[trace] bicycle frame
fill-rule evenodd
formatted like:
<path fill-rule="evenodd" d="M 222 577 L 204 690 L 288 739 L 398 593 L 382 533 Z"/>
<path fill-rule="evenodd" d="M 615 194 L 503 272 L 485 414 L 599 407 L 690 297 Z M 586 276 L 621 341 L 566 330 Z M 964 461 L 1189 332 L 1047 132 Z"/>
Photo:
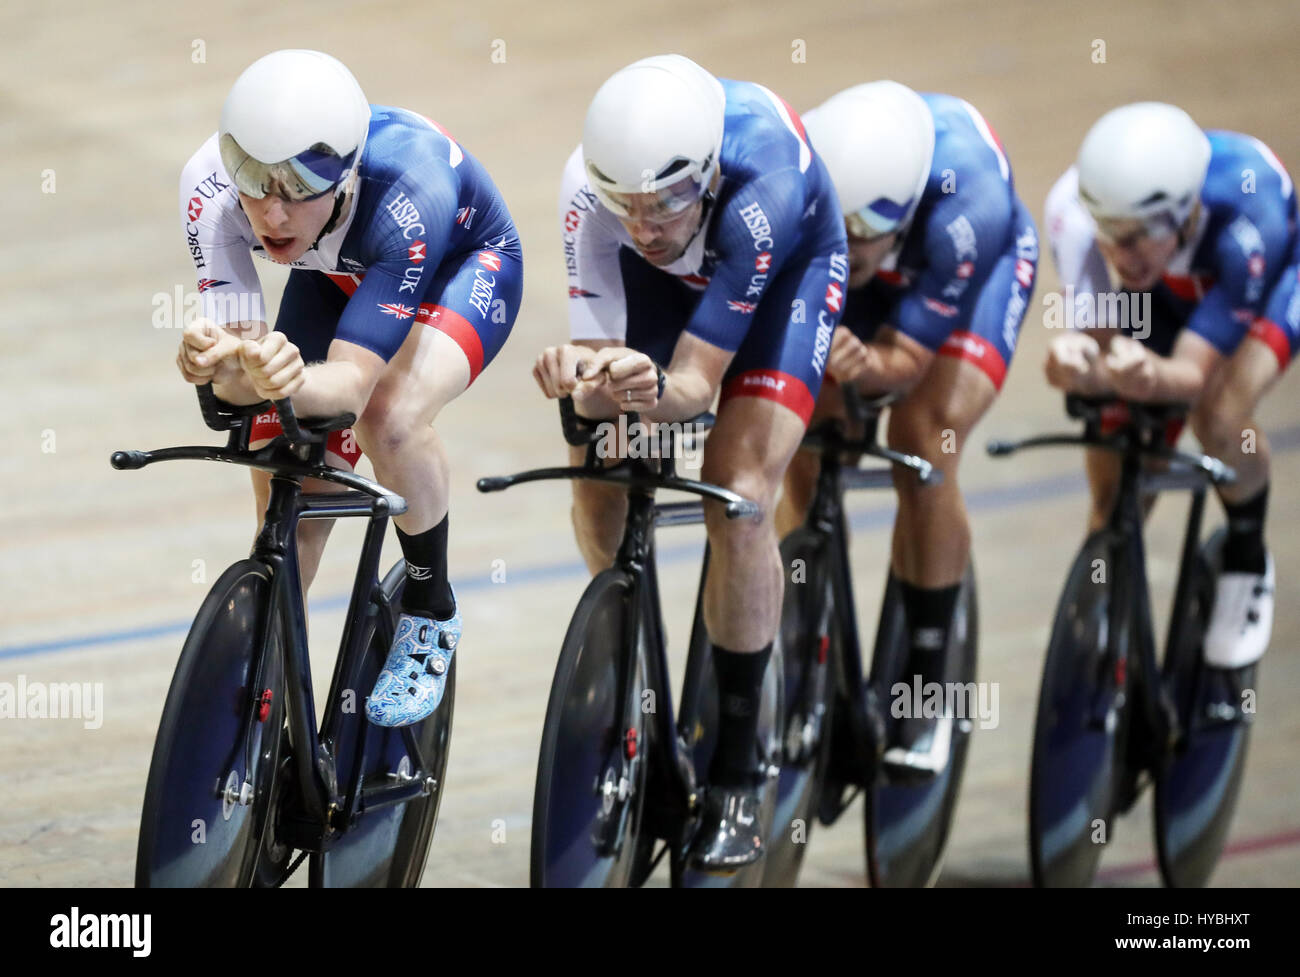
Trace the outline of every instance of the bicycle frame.
<path fill-rule="evenodd" d="M 650 722 L 657 748 L 650 753 L 644 821 L 654 836 L 671 839 L 696 805 L 697 791 L 693 760 L 683 745 L 676 727 L 655 557 L 654 530 L 661 526 L 701 524 L 705 519 L 702 501 L 656 504 L 655 491 L 663 489 L 686 492 L 723 504 L 728 519 L 756 514 L 757 505 L 716 486 L 675 475 L 676 441 L 661 459 L 626 458 L 606 468 L 597 456 L 597 423 L 578 418 L 569 397 L 558 402 L 567 443 L 587 448 L 584 465 L 531 470 L 507 476 L 481 478 L 478 482 L 480 492 L 498 491 L 530 481 L 580 479 L 620 484 L 627 488 L 628 509 L 623 536 L 613 566 L 628 576 L 632 611 L 628 624 L 634 631 L 624 641 L 623 677 L 617 715 L 628 716 L 633 708 L 639 708 L 636 659 L 643 636 L 646 642 L 646 684 L 656 697 Z M 616 825 L 606 825 L 601 847 L 614 851 L 621 842 L 626 819 L 623 815 Z M 640 422 L 638 414 L 628 413 L 629 427 Z M 639 745 L 634 761 L 642 759 Z"/>
<path fill-rule="evenodd" d="M 1115 503 L 1104 529 L 1115 578 L 1129 581 L 1129 587 L 1115 589 L 1127 603 L 1120 613 L 1109 615 L 1108 651 L 1126 648 L 1125 632 L 1136 640 L 1136 654 L 1132 662 L 1137 671 L 1138 685 L 1127 680 L 1128 656 L 1115 659 L 1116 685 L 1122 694 L 1135 687 L 1140 691 L 1140 714 L 1152 736 L 1143 760 L 1152 770 L 1169 753 L 1181 734 L 1175 714 L 1161 703 L 1162 677 L 1158 662 L 1146 568 L 1143 496 L 1166 491 L 1189 490 L 1192 495 L 1181 552 L 1181 558 L 1165 649 L 1177 648 L 1185 621 L 1204 512 L 1207 484 L 1228 484 L 1236 478 L 1232 469 L 1208 455 L 1180 452 L 1162 444 L 1165 424 L 1187 410 L 1181 405 L 1126 405 L 1131 421 L 1115 435 L 1101 434 L 1102 412 L 1116 401 L 1111 398 L 1089 398 L 1067 395 L 1067 413 L 1086 421 L 1083 435 L 1046 435 L 1015 442 L 991 441 L 987 449 L 992 456 L 1004 456 L 1025 448 L 1045 446 L 1080 446 L 1107 450 L 1120 454 L 1120 474 Z M 1147 470 L 1148 458 L 1164 466 L 1157 470 Z"/>
<path fill-rule="evenodd" d="M 262 527 L 249 556 L 266 567 L 272 582 L 270 598 L 255 647 L 244 730 L 246 770 L 257 769 L 251 753 L 255 723 L 263 721 L 271 700 L 262 683 L 274 622 L 281 621 L 287 723 L 295 761 L 297 790 L 287 798 L 281 826 L 293 847 L 310 852 L 322 852 L 359 814 L 426 795 L 434 785 L 423 777 L 424 765 L 411 727 L 402 727 L 403 740 L 411 756 L 419 761 L 416 774 L 406 781 L 380 787 L 364 787 L 359 773 L 370 723 L 362 721 L 354 775 L 340 792 L 333 747 L 345 721 L 340 694 L 354 685 L 367 649 L 365 620 L 370 602 L 385 602 L 376 585 L 382 542 L 389 517 L 406 511 L 406 501 L 366 478 L 324 465 L 325 433 L 351 425 L 350 414 L 300 425 L 288 401 L 277 403 L 285 433 L 255 452 L 249 448 L 252 417 L 269 409 L 268 403 L 239 407 L 220 403 L 208 385 L 197 388 L 202 414 L 209 427 L 230 432 L 226 447 L 188 446 L 147 451 L 115 451 L 110 463 L 119 470 L 142 468 L 155 462 L 182 459 L 219 461 L 270 472 L 270 493 Z M 323 720 L 317 728 L 296 537 L 299 520 L 362 517 L 369 518 Z M 303 495 L 301 479 L 310 477 L 343 485 L 346 492 Z"/>
<path fill-rule="evenodd" d="M 844 396 L 849 414 L 866 426 L 861 438 L 846 439 L 838 422 L 831 422 L 806 436 L 803 444 L 819 453 L 821 460 L 816 489 L 803 527 L 817 534 L 829 548 L 829 601 L 823 593 L 816 615 L 820 634 L 829 636 L 832 612 L 840 616 L 842 649 L 833 664 L 836 690 L 853 702 L 852 690 L 866 688 L 856 605 L 853 594 L 849 548 L 850 535 L 843 503 L 845 491 L 893 488 L 893 465 L 914 472 L 923 484 L 932 485 L 940 483 L 943 475 L 926 460 L 879 445 L 878 438 L 879 412 L 896 398 L 888 396 L 864 402 L 847 387 Z M 890 461 L 890 466 L 863 468 L 842 463 L 846 453 Z M 854 743 L 874 748 L 877 744 L 869 744 L 863 728 L 853 738 Z M 851 707 L 849 721 L 856 726 L 861 718 Z M 869 765 L 865 757 L 860 757 L 864 772 Z M 805 686 L 803 695 L 815 694 Z"/>

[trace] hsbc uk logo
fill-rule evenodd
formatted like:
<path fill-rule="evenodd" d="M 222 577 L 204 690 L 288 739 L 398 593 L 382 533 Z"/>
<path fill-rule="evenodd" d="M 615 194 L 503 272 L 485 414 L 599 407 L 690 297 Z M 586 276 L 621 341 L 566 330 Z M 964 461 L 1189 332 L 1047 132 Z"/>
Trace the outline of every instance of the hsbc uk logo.
<path fill-rule="evenodd" d="M 739 213 L 751 234 L 755 249 L 758 253 L 755 260 L 755 272 L 751 277 L 746 292 L 746 299 L 761 297 L 766 284 L 771 265 L 771 249 L 774 245 L 770 223 L 759 203 L 755 201 L 740 209 Z"/>
<path fill-rule="evenodd" d="M 187 203 L 186 212 L 187 222 L 185 227 L 187 238 L 187 247 L 197 269 L 205 268 L 206 263 L 201 244 L 198 240 L 198 230 L 197 223 L 204 209 L 204 200 L 214 199 L 217 194 L 229 188 L 229 184 L 223 183 L 217 179 L 217 174 L 213 172 L 193 188 L 193 195 Z"/>
<path fill-rule="evenodd" d="M 499 271 L 501 267 L 501 260 L 498 254 L 491 251 L 483 251 L 478 253 L 477 258 L 478 262 L 485 268 L 491 271 Z"/>
<path fill-rule="evenodd" d="M 418 264 L 426 259 L 426 243 L 421 240 L 416 240 L 408 249 L 408 257 L 411 263 Z"/>
<path fill-rule="evenodd" d="M 847 252 L 832 252 L 829 256 L 829 280 L 825 296 L 825 303 L 830 312 L 840 312 L 843 306 L 845 290 L 848 274 L 848 257 Z"/>
<path fill-rule="evenodd" d="M 426 232 L 417 207 L 406 195 L 399 191 L 385 209 L 393 218 L 398 227 L 403 230 L 403 238 L 409 241 Z"/>

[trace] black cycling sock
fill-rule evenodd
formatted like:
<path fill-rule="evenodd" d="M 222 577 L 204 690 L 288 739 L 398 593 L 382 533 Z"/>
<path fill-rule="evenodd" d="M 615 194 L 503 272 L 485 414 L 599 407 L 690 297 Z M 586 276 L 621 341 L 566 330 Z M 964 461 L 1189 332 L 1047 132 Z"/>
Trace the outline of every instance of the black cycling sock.
<path fill-rule="evenodd" d="M 1227 533 L 1223 554 L 1223 571 L 1236 572 L 1262 574 L 1266 573 L 1266 549 L 1264 541 L 1264 527 L 1269 487 L 1267 483 L 1257 495 L 1243 503 L 1231 504 L 1224 502 L 1224 507 L 1227 517 Z"/>
<path fill-rule="evenodd" d="M 921 674 L 922 682 L 941 681 L 943 677 L 940 673 L 954 611 L 960 592 L 960 583 L 938 588 L 921 588 L 899 580 L 907 628 L 909 653 L 906 671 L 901 680 L 911 683 L 913 674 Z"/>
<path fill-rule="evenodd" d="M 427 531 L 411 536 L 397 528 L 398 539 L 406 562 L 406 584 L 401 603 L 404 612 L 443 621 L 451 618 L 456 610 L 447 576 L 447 561 L 448 515 L 439 523 Z"/>
<path fill-rule="evenodd" d="M 719 694 L 719 725 L 716 745 L 709 771 L 709 784 L 726 788 L 749 786 L 757 780 L 756 737 L 763 679 L 772 649 L 771 644 L 756 652 L 735 652 L 715 645 L 711 646 Z"/>

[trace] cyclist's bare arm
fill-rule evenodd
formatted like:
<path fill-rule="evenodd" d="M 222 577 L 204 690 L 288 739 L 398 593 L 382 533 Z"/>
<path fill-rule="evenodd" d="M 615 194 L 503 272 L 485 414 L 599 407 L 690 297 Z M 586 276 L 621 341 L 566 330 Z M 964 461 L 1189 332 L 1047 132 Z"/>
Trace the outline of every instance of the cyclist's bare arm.
<path fill-rule="evenodd" d="M 935 354 L 920 343 L 891 326 L 883 326 L 872 341 L 864 342 L 843 325 L 835 329 L 827 370 L 840 383 L 854 383 L 862 392 L 881 393 L 909 390 L 920 379 L 932 362 Z"/>

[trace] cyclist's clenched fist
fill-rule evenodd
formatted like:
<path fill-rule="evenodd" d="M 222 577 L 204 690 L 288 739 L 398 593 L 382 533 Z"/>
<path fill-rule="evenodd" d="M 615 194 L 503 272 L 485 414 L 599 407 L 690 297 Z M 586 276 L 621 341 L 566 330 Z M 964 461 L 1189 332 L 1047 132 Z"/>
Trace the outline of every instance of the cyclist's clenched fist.
<path fill-rule="evenodd" d="M 267 400 L 277 401 L 292 395 L 303 385 L 305 365 L 298 347 L 291 342 L 283 332 L 271 332 L 259 340 L 245 340 L 238 345 L 238 360 L 257 395 Z"/>
<path fill-rule="evenodd" d="M 177 367 L 186 381 L 193 384 L 224 383 L 236 378 L 240 370 L 237 355 L 240 342 L 239 338 L 206 318 L 199 318 L 185 327 L 177 359 Z"/>

